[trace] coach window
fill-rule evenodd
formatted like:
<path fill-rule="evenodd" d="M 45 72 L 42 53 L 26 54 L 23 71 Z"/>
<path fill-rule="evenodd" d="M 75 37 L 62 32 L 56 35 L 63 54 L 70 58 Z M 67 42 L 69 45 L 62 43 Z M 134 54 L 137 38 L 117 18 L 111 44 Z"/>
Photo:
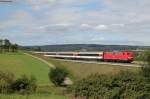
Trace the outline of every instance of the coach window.
<path fill-rule="evenodd" d="M 114 53 L 113 51 L 113 55 L 116 55 L 115 51 Z"/>

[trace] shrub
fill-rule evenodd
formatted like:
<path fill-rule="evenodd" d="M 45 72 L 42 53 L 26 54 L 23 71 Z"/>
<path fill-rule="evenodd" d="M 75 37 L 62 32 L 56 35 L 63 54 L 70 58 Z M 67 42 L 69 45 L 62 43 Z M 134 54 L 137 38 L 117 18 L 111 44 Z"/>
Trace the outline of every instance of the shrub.
<path fill-rule="evenodd" d="M 145 63 L 145 64 L 142 68 L 142 72 L 143 76 L 150 80 L 150 51 L 146 51 L 144 54 L 143 60 Z"/>
<path fill-rule="evenodd" d="M 113 76 L 112 80 L 112 84 L 111 85 L 112 89 L 111 90 L 113 91 L 111 92 L 115 92 L 112 90 L 113 89 L 118 88 L 118 90 L 119 88 L 118 93 L 115 94 L 111 96 L 113 99 L 117 98 L 121 99 L 119 98 L 124 99 L 149 99 L 150 97 L 150 85 L 148 81 L 146 81 L 146 79 L 139 74 L 134 73 L 130 72 L 125 71 L 127 72 L 122 72 L 114 76 Z"/>
<path fill-rule="evenodd" d="M 122 72 L 113 76 L 104 75 L 100 75 L 98 74 L 92 75 L 88 77 L 78 81 L 72 86 L 72 91 L 76 98 L 77 97 L 82 97 L 86 99 L 121 99 L 150 99 L 150 85 L 148 81 L 147 81 L 141 76 L 137 74 L 129 72 Z"/>
<path fill-rule="evenodd" d="M 6 72 L 0 71 L 0 93 L 6 93 L 11 92 L 11 88 L 10 87 L 14 80 L 14 75 L 12 73 L 8 72 Z"/>
<path fill-rule="evenodd" d="M 37 86 L 35 77 L 31 76 L 30 78 L 24 75 L 20 78 L 19 78 L 12 83 L 11 87 L 14 92 L 18 92 L 22 94 L 29 94 L 36 91 Z"/>
<path fill-rule="evenodd" d="M 50 81 L 51 81 L 57 86 L 62 86 L 63 83 L 68 74 L 67 70 L 66 70 L 63 68 L 58 67 L 56 68 L 51 68 L 49 72 L 49 77 Z"/>

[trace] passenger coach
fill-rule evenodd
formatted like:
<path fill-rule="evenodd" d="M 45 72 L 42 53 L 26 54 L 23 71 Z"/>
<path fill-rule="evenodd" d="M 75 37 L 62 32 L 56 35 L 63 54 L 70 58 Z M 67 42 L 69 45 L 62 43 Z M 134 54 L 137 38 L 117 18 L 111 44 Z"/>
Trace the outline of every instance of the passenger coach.
<path fill-rule="evenodd" d="M 93 60 L 106 61 L 121 62 L 132 62 L 134 57 L 134 56 L 133 52 L 129 51 L 115 51 L 111 52 L 35 52 L 38 53 L 44 54 L 44 56 L 57 58 L 70 59 L 78 59 Z"/>

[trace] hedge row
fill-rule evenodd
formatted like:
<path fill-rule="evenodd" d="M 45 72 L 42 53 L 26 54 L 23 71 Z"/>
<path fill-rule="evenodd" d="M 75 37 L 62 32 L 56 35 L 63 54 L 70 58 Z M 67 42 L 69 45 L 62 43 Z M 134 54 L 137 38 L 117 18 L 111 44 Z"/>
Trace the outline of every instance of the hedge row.
<path fill-rule="evenodd" d="M 113 76 L 101 75 L 98 74 L 92 75 L 75 83 L 72 88 L 72 91 L 76 98 L 77 97 L 81 97 L 87 99 L 123 99 L 150 99 L 150 84 L 148 80 L 141 76 L 137 74 L 129 72 L 122 72 L 118 74 Z"/>
<path fill-rule="evenodd" d="M 15 93 L 15 92 L 23 94 L 29 94 L 37 90 L 36 89 L 37 86 L 35 77 L 31 76 L 33 77 L 28 77 L 25 75 L 21 76 L 20 78 L 16 79 L 15 78 L 13 73 L 0 71 L 0 93 Z"/>

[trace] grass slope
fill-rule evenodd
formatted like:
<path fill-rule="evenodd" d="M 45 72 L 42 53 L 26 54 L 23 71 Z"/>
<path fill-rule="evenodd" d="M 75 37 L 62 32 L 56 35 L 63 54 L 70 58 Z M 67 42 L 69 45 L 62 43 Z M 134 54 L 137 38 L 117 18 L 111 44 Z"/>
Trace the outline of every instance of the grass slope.
<path fill-rule="evenodd" d="M 9 71 L 14 73 L 16 77 L 18 77 L 24 74 L 28 75 L 31 76 L 29 75 L 33 75 L 37 78 L 38 84 L 49 84 L 48 74 L 49 68 L 50 67 L 46 64 L 32 57 L 26 55 L 20 52 L 18 53 L 0 53 L 0 70 L 3 71 Z"/>
<path fill-rule="evenodd" d="M 38 85 L 37 90 L 36 92 L 30 95 L 20 95 L 16 93 L 17 94 L 0 94 L 0 99 L 71 99 L 69 98 L 68 98 L 62 94 L 63 92 L 64 91 L 60 89 L 62 88 L 56 87 L 51 83 L 50 82 L 48 78 L 49 66 L 45 63 L 37 59 L 32 57 L 33 56 L 26 55 L 21 52 L 17 52 L 19 53 L 0 53 L 0 71 L 6 71 L 13 72 L 17 78 L 24 74 L 29 75 L 27 76 L 34 75 L 37 79 Z"/>
<path fill-rule="evenodd" d="M 131 71 L 135 72 L 139 70 L 139 68 L 133 67 L 127 67 L 119 66 L 115 65 L 117 66 L 111 65 L 102 64 L 98 64 L 90 63 L 92 64 L 86 63 L 82 63 L 70 62 L 54 60 L 50 62 L 54 63 L 53 64 L 57 66 L 58 63 L 60 66 L 63 66 L 69 70 L 75 77 L 76 78 L 83 78 L 91 74 L 99 73 L 100 74 L 108 74 L 112 75 L 124 70 L 125 71 Z"/>
<path fill-rule="evenodd" d="M 86 63 L 82 63 L 72 62 L 66 61 L 56 60 L 52 58 L 46 57 L 40 55 L 34 54 L 35 55 L 42 58 L 55 65 L 56 66 L 62 66 L 67 69 L 68 69 L 71 74 L 72 78 L 75 79 L 83 78 L 91 74 L 97 73 L 102 74 L 115 74 L 123 70 L 131 71 L 135 72 L 139 71 L 139 68 L 133 67 L 116 66 L 112 65 L 101 64 L 97 64 L 91 63 L 92 64 Z"/>

